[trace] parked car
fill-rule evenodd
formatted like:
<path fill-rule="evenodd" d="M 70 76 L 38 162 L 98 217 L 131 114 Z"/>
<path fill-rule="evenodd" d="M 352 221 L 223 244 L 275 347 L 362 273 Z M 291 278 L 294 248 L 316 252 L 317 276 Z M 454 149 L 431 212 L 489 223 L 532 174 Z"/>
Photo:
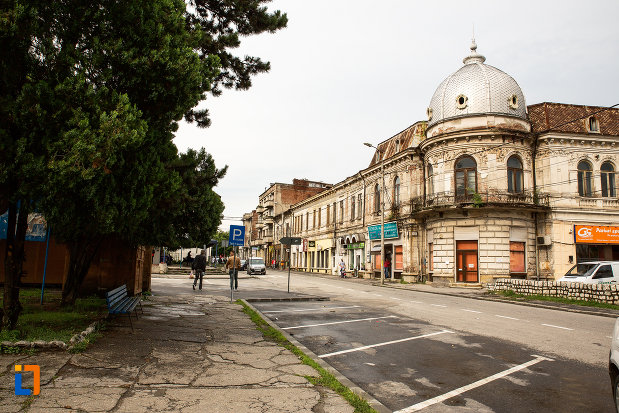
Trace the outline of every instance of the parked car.
<path fill-rule="evenodd" d="M 266 274 L 266 269 L 264 259 L 260 257 L 252 257 L 248 259 L 247 269 L 247 273 L 251 275 L 251 274 L 255 273 L 262 274 Z"/>
<path fill-rule="evenodd" d="M 619 344 L 619 318 L 616 319 L 612 335 L 611 348 L 609 356 L 609 373 L 610 375 L 612 392 L 615 405 L 615 409 L 617 413 L 619 413 Z"/>
<path fill-rule="evenodd" d="M 247 260 L 241 259 L 240 262 L 240 270 L 246 270 L 247 268 Z"/>
<path fill-rule="evenodd" d="M 590 261 L 588 262 L 582 262 L 575 265 L 560 279 L 557 281 L 564 282 L 580 282 L 586 284 L 619 284 L 619 261 Z"/>

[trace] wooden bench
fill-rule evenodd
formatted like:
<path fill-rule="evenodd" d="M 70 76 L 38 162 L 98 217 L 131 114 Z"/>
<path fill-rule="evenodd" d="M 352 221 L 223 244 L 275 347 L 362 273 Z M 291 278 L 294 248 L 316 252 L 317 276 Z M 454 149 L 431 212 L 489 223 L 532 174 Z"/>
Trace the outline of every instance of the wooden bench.
<path fill-rule="evenodd" d="M 143 314 L 143 310 L 141 304 L 141 296 L 128 297 L 126 284 L 121 286 L 106 293 L 106 300 L 109 314 L 128 314 L 132 331 L 133 329 L 131 318 L 131 312 L 133 312 L 138 319 L 137 310 L 138 303 Z"/>

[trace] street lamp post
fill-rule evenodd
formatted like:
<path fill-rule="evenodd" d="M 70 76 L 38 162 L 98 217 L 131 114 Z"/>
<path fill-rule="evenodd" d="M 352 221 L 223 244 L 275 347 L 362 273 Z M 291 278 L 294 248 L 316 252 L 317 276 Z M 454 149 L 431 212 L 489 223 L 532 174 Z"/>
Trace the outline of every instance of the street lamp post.
<path fill-rule="evenodd" d="M 384 176 L 384 159 L 381 153 L 381 176 L 382 186 L 381 190 L 379 194 L 381 203 L 381 260 L 380 264 L 381 272 L 381 285 L 384 285 L 385 279 L 384 265 L 385 259 L 384 234 L 384 201 L 385 197 L 384 195 L 385 191 Z M 375 146 L 367 142 L 363 145 L 374 148 L 379 153 L 383 152 Z"/>

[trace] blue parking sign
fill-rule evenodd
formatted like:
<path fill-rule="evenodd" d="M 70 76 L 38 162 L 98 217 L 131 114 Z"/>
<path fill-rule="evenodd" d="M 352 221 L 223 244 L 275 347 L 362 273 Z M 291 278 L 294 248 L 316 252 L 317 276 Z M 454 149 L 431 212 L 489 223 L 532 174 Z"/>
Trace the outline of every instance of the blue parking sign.
<path fill-rule="evenodd" d="M 244 237 L 245 227 L 243 226 L 238 226 L 232 225 L 230 226 L 229 235 L 229 245 L 234 246 L 243 246 L 244 244 Z"/>

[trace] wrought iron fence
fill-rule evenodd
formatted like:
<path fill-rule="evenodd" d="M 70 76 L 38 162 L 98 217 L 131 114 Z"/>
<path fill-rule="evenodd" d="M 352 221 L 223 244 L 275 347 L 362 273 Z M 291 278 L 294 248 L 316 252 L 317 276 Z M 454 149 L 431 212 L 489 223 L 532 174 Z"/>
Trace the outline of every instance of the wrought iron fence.
<path fill-rule="evenodd" d="M 411 210 L 414 212 L 424 209 L 454 206 L 467 206 L 482 207 L 488 205 L 494 206 L 505 205 L 512 205 L 549 207 L 550 203 L 550 195 L 532 191 L 525 191 L 520 193 L 516 193 L 496 191 L 480 192 L 472 192 L 465 195 L 456 195 L 452 192 L 434 193 L 425 197 L 416 197 L 411 200 Z"/>

